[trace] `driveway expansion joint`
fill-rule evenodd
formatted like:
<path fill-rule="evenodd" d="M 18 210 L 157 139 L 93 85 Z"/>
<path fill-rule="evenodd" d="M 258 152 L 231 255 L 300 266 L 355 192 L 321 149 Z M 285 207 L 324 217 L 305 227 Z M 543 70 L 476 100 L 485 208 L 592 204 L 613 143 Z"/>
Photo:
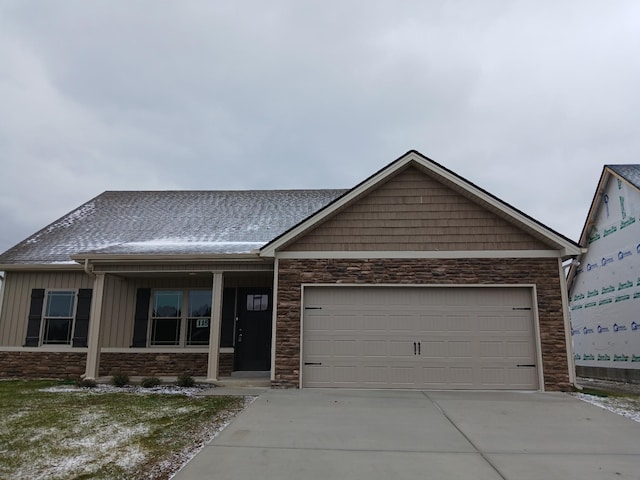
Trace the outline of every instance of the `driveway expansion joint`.
<path fill-rule="evenodd" d="M 495 472 L 504 480 L 508 480 L 492 461 L 486 456 L 484 452 L 479 449 L 474 443 L 458 426 L 449 416 L 443 408 L 432 398 L 428 395 L 426 391 L 422 391 L 422 393 L 441 413 L 446 419 L 465 439 L 476 451 Z"/>
<path fill-rule="evenodd" d="M 427 453 L 434 454 L 448 454 L 471 455 L 481 455 L 481 452 L 477 451 L 462 452 L 458 450 L 419 450 L 397 449 L 383 449 L 361 448 L 339 448 L 317 447 L 303 447 L 281 446 L 276 446 L 244 445 L 240 446 L 232 444 L 210 443 L 211 447 L 237 448 L 248 449 L 281 450 L 303 451 L 307 450 L 312 451 L 343 452 L 354 452 L 393 453 L 400 453 L 423 454 Z"/>

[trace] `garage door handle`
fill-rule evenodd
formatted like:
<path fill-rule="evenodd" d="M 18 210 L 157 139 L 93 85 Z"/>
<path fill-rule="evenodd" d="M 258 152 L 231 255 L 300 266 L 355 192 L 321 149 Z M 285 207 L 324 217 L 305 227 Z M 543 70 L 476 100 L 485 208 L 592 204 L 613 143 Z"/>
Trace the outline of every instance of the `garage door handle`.
<path fill-rule="evenodd" d="M 417 343 L 415 342 L 413 342 L 414 350 L 414 355 L 417 355 Z"/>
<path fill-rule="evenodd" d="M 534 367 L 537 365 L 533 364 L 518 364 L 517 367 Z"/>
<path fill-rule="evenodd" d="M 320 362 L 305 362 L 304 364 L 305 366 L 310 365 L 322 365 L 322 363 Z"/>
<path fill-rule="evenodd" d="M 418 355 L 421 355 L 421 342 L 418 342 Z"/>

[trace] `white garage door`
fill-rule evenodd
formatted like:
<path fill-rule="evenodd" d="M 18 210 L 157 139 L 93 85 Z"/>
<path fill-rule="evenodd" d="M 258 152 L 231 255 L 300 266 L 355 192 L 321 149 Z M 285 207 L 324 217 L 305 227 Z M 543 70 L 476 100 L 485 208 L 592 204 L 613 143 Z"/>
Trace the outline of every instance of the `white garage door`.
<path fill-rule="evenodd" d="M 530 288 L 406 287 L 306 287 L 304 291 L 302 382 L 304 387 L 464 389 L 538 389 L 537 355 L 532 306 L 532 294 Z"/>

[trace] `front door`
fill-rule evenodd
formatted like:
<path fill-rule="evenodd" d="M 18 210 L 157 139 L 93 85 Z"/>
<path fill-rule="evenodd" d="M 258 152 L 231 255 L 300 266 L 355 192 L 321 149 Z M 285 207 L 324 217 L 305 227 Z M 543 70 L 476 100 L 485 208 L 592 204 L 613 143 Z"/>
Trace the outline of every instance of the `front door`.
<path fill-rule="evenodd" d="M 272 292 L 272 288 L 240 288 L 237 292 L 237 322 L 235 336 L 235 371 L 261 371 L 270 370 L 271 358 Z"/>

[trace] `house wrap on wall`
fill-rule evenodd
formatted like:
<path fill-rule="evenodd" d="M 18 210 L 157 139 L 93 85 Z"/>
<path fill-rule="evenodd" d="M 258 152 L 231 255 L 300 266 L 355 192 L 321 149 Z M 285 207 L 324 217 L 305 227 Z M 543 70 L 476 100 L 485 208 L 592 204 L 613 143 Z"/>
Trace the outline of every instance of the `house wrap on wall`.
<path fill-rule="evenodd" d="M 576 370 L 580 376 L 609 379 L 640 381 L 640 165 L 606 165 L 603 169 L 581 236 L 581 244 L 588 245 L 588 252 L 578 258 L 579 265 L 573 265 L 569 273 L 572 333 Z"/>
<path fill-rule="evenodd" d="M 0 377 L 84 375 L 92 379 L 121 371 L 131 375 L 176 375 L 186 373 L 213 381 L 237 371 L 269 371 L 273 387 L 312 387 L 565 390 L 574 382 L 569 331 L 568 298 L 562 262 L 581 253 L 580 246 L 418 152 L 412 150 L 349 190 L 116 192 L 102 194 L 0 255 L 0 269 L 6 271 L 4 303 L 0 320 Z"/>

